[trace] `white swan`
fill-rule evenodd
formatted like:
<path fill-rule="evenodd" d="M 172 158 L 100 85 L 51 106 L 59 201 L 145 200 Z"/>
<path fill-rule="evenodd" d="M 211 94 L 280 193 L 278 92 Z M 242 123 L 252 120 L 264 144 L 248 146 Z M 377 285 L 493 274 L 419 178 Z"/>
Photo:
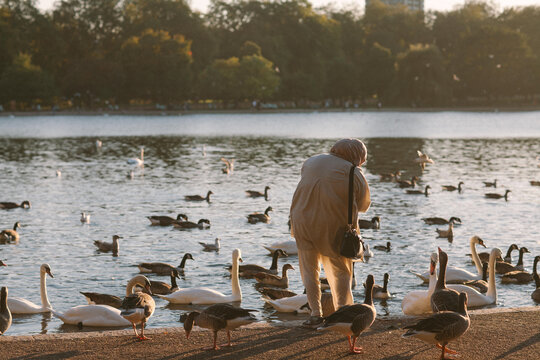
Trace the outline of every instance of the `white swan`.
<path fill-rule="evenodd" d="M 466 281 L 473 280 L 478 280 L 482 279 L 482 264 L 477 253 L 475 244 L 481 245 L 485 247 L 485 245 L 482 239 L 475 235 L 470 240 L 470 249 L 472 256 L 472 258 L 477 270 L 477 274 L 474 274 L 466 270 L 460 268 L 448 266 L 446 274 L 446 284 L 457 283 L 462 283 Z M 430 273 L 426 272 L 421 274 L 413 273 L 417 276 L 422 279 L 425 283 L 429 282 Z"/>
<path fill-rule="evenodd" d="M 28 314 L 43 313 L 50 312 L 52 308 L 48 298 L 46 286 L 46 276 L 47 274 L 53 278 L 49 264 L 42 264 L 40 268 L 40 284 L 41 306 L 23 298 L 9 297 L 7 301 L 8 306 L 12 314 Z"/>
<path fill-rule="evenodd" d="M 140 158 L 131 158 L 127 160 L 127 163 L 130 165 L 140 166 L 144 165 L 144 149 L 145 148 L 141 147 L 141 151 Z"/>
<path fill-rule="evenodd" d="M 241 256 L 241 252 L 239 249 L 235 249 L 232 253 L 232 271 L 231 275 L 232 295 L 227 295 L 215 290 L 207 288 L 199 288 L 181 289 L 168 295 L 157 295 L 161 298 L 175 304 L 212 304 L 234 302 L 243 300 L 238 276 L 238 261 L 242 262 Z"/>
<path fill-rule="evenodd" d="M 370 258 L 374 256 L 374 254 L 369 247 L 369 244 L 364 243 L 364 258 Z"/>
<path fill-rule="evenodd" d="M 263 246 L 265 249 L 269 251 L 271 256 L 277 249 L 280 249 L 284 251 L 289 255 L 297 255 L 298 253 L 298 249 L 295 240 L 287 240 L 289 241 L 278 242 L 267 246 Z"/>
<path fill-rule="evenodd" d="M 80 305 L 72 308 L 63 313 L 52 310 L 53 314 L 58 317 L 66 324 L 77 325 L 82 324 L 83 326 L 104 327 L 127 327 L 133 324 L 120 315 L 121 310 L 112 307 L 107 305 Z"/>
<path fill-rule="evenodd" d="M 263 297 L 263 300 L 268 304 L 272 306 L 276 311 L 281 312 L 311 313 L 308 307 L 303 306 L 308 303 L 307 296 L 306 294 L 300 294 L 291 297 L 287 297 L 279 299 L 273 300 L 267 297 Z"/>
<path fill-rule="evenodd" d="M 401 304 L 402 310 L 405 315 L 417 315 L 428 314 L 432 312 L 431 307 L 430 300 L 437 281 L 437 276 L 435 271 L 438 260 L 438 253 L 432 253 L 430 259 L 429 282 L 428 290 L 417 290 L 407 293 L 404 297 Z"/>
<path fill-rule="evenodd" d="M 84 223 L 88 224 L 90 223 L 90 219 L 91 215 L 84 212 L 81 212 L 81 216 L 80 220 L 84 225 Z"/>

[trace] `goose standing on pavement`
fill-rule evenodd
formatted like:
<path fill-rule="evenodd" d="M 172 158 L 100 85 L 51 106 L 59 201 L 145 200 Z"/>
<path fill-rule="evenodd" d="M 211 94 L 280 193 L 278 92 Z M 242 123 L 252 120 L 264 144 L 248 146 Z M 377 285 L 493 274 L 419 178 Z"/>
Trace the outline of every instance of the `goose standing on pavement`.
<path fill-rule="evenodd" d="M 18 232 L 17 231 L 18 228 L 20 228 L 20 223 L 16 222 L 13 227 L 12 229 L 8 229 L 0 231 L 0 242 L 18 242 L 20 237 Z"/>
<path fill-rule="evenodd" d="M 264 197 L 266 201 L 267 199 L 268 201 L 268 191 L 270 188 L 270 186 L 265 186 L 264 192 L 262 192 L 251 190 L 246 190 L 246 193 L 248 197 L 256 198 L 257 197 Z"/>
<path fill-rule="evenodd" d="M 7 303 L 8 295 L 8 287 L 2 287 L 0 291 L 0 336 L 4 334 L 10 327 L 12 323 L 12 315 L 9 308 Z"/>
<path fill-rule="evenodd" d="M 140 273 L 154 273 L 160 275 L 170 275 L 171 271 L 178 270 L 181 275 L 184 271 L 184 268 L 187 260 L 194 260 L 190 253 L 186 253 L 183 257 L 178 267 L 175 267 L 169 264 L 160 262 L 146 263 L 140 263 L 138 266 Z"/>
<path fill-rule="evenodd" d="M 186 195 L 185 198 L 186 201 L 205 201 L 210 202 L 210 195 L 211 195 L 215 194 L 211 191 L 208 191 L 206 197 L 204 197 L 200 195 Z"/>
<path fill-rule="evenodd" d="M 141 341 L 150 339 L 144 335 L 144 330 L 146 323 L 153 313 L 155 309 L 155 302 L 151 295 L 151 291 L 147 289 L 150 293 L 150 294 L 138 292 L 125 297 L 122 303 L 122 310 L 120 314 L 123 318 L 127 320 L 132 324 L 135 335 Z M 141 334 L 139 335 L 136 328 L 136 324 L 141 324 Z"/>
<path fill-rule="evenodd" d="M 247 217 L 249 223 L 254 224 L 258 223 L 259 222 L 268 223 L 270 220 L 269 212 L 274 210 L 273 209 L 270 205 L 262 214 L 257 212 L 249 214 Z"/>
<path fill-rule="evenodd" d="M 358 224 L 360 229 L 380 229 L 380 217 L 378 216 L 374 216 L 376 217 L 372 217 L 372 219 L 370 221 L 362 219 L 358 219 Z"/>
<path fill-rule="evenodd" d="M 31 205 L 29 201 L 27 199 L 19 204 L 12 202 L 0 202 L 0 209 L 5 209 L 7 210 L 17 208 L 30 209 Z"/>
<path fill-rule="evenodd" d="M 535 256 L 534 260 L 533 269 L 533 278 L 535 282 L 535 286 L 536 288 L 531 295 L 532 298 L 535 302 L 540 303 L 540 277 L 537 271 L 537 265 L 540 260 L 540 256 Z"/>
<path fill-rule="evenodd" d="M 52 307 L 49 301 L 47 292 L 46 283 L 46 275 L 48 275 L 52 278 L 55 278 L 52 274 L 50 266 L 47 264 L 42 264 L 40 267 L 40 288 L 41 306 L 23 298 L 13 297 L 8 298 L 8 306 L 12 314 L 27 314 L 46 313 L 51 311 Z"/>
<path fill-rule="evenodd" d="M 458 311 L 459 301 L 458 302 L 459 294 L 456 290 L 450 289 L 446 287 L 446 269 L 448 261 L 448 257 L 446 253 L 439 248 L 439 274 L 436 286 L 434 291 L 431 297 L 431 306 L 434 313 L 442 311 Z"/>
<path fill-rule="evenodd" d="M 113 235 L 112 239 L 112 243 L 100 241 L 98 240 L 94 241 L 94 245 L 98 248 L 98 251 L 103 252 L 107 252 L 112 251 L 113 255 L 116 256 L 118 255 L 119 247 L 119 239 L 122 239 L 122 237 L 117 235 Z"/>

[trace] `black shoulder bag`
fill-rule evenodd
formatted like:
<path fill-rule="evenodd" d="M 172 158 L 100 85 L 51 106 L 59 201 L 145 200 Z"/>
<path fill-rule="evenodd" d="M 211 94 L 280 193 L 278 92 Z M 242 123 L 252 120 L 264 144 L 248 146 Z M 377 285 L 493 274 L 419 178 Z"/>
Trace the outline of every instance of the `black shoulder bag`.
<path fill-rule="evenodd" d="M 356 166 L 354 165 L 350 168 L 349 179 L 348 204 L 348 224 L 343 236 L 340 247 L 340 255 L 355 260 L 362 260 L 364 251 L 363 242 L 360 235 L 356 231 L 356 227 L 352 223 L 352 212 L 354 193 L 354 173 Z"/>

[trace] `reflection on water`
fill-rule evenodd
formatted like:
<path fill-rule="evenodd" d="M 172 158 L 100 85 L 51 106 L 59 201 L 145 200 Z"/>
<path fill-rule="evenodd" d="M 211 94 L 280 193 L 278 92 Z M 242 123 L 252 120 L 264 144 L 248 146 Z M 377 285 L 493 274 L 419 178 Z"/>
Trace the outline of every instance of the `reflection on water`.
<path fill-rule="evenodd" d="M 187 262 L 184 276 L 177 281 L 180 287 L 206 286 L 230 295 L 231 281 L 225 266 L 230 265 L 232 249 L 241 248 L 244 262 L 270 266 L 271 260 L 261 245 L 290 240 L 287 224 L 290 201 L 298 180 L 301 163 L 311 155 L 327 151 L 336 139 L 323 132 L 314 138 L 297 137 L 292 130 L 287 136 L 100 136 L 104 146 L 97 151 L 94 137 L 18 138 L 13 135 L 0 143 L 0 201 L 31 200 L 32 208 L 1 211 L 1 228 L 11 228 L 16 221 L 21 221 L 20 244 L 0 246 L 0 258 L 10 266 L 0 269 L 0 285 L 9 286 L 10 294 L 39 303 L 39 265 L 45 261 L 50 264 L 55 277 L 47 279 L 49 299 L 56 310 L 63 311 L 86 302 L 80 291 L 94 291 L 124 296 L 126 282 L 137 273 L 137 262 L 162 261 L 177 265 L 185 252 L 190 252 L 196 260 Z M 511 243 L 527 246 L 532 254 L 525 254 L 525 268 L 532 271 L 532 258 L 540 253 L 538 215 L 540 208 L 540 188 L 531 186 L 529 180 L 540 180 L 540 169 L 535 158 L 540 152 L 538 138 L 504 138 L 505 127 L 500 135 L 490 139 L 365 138 L 369 153 L 365 171 L 372 190 L 372 207 L 362 218 L 381 217 L 381 230 L 363 230 L 363 237 L 372 246 L 392 241 L 392 251 L 388 253 L 377 251 L 368 263 L 355 267 L 359 285 L 354 291 L 356 301 L 363 300 L 362 282 L 370 272 L 380 284 L 385 272 L 390 272 L 389 290 L 394 296 L 384 304 L 376 302 L 379 314 L 399 315 L 400 301 L 407 292 L 420 288 L 419 282 L 408 270 L 427 271 L 430 253 L 439 246 L 449 254 L 450 263 L 474 271 L 469 259 L 469 238 L 476 233 L 484 239 L 488 249 L 496 245 L 505 251 Z M 15 316 L 9 335 L 81 331 L 75 326 L 64 326 L 57 317 L 46 315 Z M 208 218 L 213 223 L 209 230 L 177 231 L 167 227 L 151 227 L 145 216 L 163 215 L 175 216 L 185 212 L 191 219 Z M 253 280 L 242 280 L 243 307 L 259 310 L 258 317 L 273 322 L 306 317 L 290 314 L 276 314 L 264 306 Z M 430 197 L 408 195 L 393 183 L 380 181 L 378 173 L 400 170 L 407 179 L 414 175 L 420 178 L 419 186 L 432 185 Z M 502 285 L 498 282 L 499 297 L 498 306 L 510 307 L 532 305 L 531 295 L 534 285 Z M 156 298 L 157 309 L 148 327 L 180 326 L 178 319 L 182 312 L 200 307 L 170 305 Z M 426 226 L 420 218 L 460 216 L 464 224 L 455 227 L 453 244 L 436 237 L 435 226 Z M 122 235 L 119 257 L 96 252 L 93 240 L 110 241 L 113 234 Z M 263 211 L 270 204 L 274 210 L 270 224 L 247 224 L 246 215 L 254 211 Z M 297 270 L 289 272 L 291 290 L 302 293 L 297 257 L 289 256 L 278 263 L 290 262 Z M 145 150 L 145 169 L 134 169 L 133 180 L 126 176 L 131 168 L 126 163 L 127 158 L 138 157 L 141 145 Z M 417 149 L 428 154 L 436 161 L 423 171 L 413 162 Z M 210 203 L 184 202 L 184 195 L 205 194 L 209 189 L 215 193 Z M 262 191 L 266 185 L 270 185 L 269 200 L 248 198 L 243 191 L 250 189 Z M 235 171 L 229 175 L 222 174 L 220 157 L 236 158 Z M 198 242 L 211 242 L 220 236 L 222 249 L 218 252 L 203 252 Z M 507 188 L 512 190 L 509 201 L 484 199 L 484 192 L 503 192 Z M 465 182 L 462 194 L 441 191 L 441 185 L 455 184 Z M 81 224 L 79 218 L 82 211 L 91 213 L 91 224 Z M 497 189 L 485 189 L 482 181 L 499 180 Z M 0 118 L 0 130 L 13 131 L 10 127 L 4 128 Z M 61 178 L 55 175 L 57 168 L 63 172 Z M 46 131 L 38 127 L 36 137 Z M 385 130 L 378 129 L 370 123 L 372 132 Z M 218 128 L 221 122 L 214 120 L 214 128 Z M 162 128 L 170 119 L 157 125 Z M 169 280 L 151 275 L 152 279 Z M 205 144 L 206 157 L 201 153 Z"/>

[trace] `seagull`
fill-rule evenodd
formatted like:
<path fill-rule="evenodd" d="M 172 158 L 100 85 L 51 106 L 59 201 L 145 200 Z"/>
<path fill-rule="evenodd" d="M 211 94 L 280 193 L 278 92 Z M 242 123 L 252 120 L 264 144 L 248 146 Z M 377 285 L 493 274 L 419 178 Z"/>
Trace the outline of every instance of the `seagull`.
<path fill-rule="evenodd" d="M 203 251 L 219 251 L 220 247 L 220 240 L 219 238 L 215 238 L 215 242 L 214 244 L 210 243 L 206 243 L 200 242 L 198 243 L 203 246 Z"/>
<path fill-rule="evenodd" d="M 415 162 L 419 163 L 419 164 L 423 170 L 425 168 L 425 164 L 428 163 L 433 164 L 434 162 L 428 155 L 423 153 L 419 150 L 417 150 L 417 154 L 418 156 L 415 160 Z"/>
<path fill-rule="evenodd" d="M 89 224 L 90 222 L 90 214 L 89 214 L 82 212 L 81 211 L 81 216 L 80 220 L 84 225 L 84 223 Z"/>

